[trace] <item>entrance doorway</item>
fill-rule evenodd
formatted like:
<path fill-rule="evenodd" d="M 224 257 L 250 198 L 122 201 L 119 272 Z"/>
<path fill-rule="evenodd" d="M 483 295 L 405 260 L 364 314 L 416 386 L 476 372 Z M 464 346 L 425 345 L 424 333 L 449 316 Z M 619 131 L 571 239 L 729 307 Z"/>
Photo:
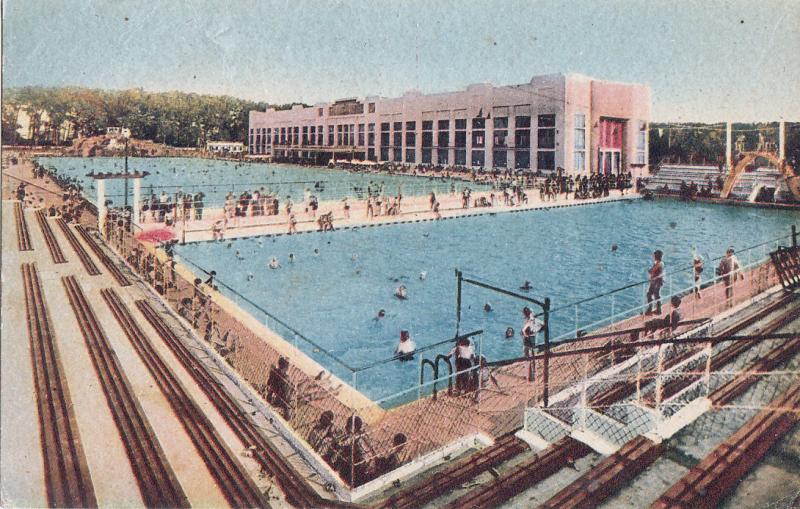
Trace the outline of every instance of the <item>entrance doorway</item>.
<path fill-rule="evenodd" d="M 624 124 L 624 121 L 619 119 L 601 118 L 599 124 L 599 131 L 597 169 L 598 173 L 604 175 L 617 175 L 621 172 Z"/>
<path fill-rule="evenodd" d="M 621 168 L 621 150 L 617 149 L 599 148 L 598 164 L 597 166 L 599 174 L 610 175 L 619 175 Z"/>

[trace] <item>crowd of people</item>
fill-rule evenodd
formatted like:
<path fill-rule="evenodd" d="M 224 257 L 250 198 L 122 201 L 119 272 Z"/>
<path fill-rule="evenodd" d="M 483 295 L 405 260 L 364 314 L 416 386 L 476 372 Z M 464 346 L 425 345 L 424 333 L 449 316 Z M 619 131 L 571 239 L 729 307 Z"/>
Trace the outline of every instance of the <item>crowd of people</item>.
<path fill-rule="evenodd" d="M 79 223 L 88 205 L 81 197 L 82 185 L 75 179 L 61 176 L 51 169 L 44 167 L 35 158 L 32 162 L 32 181 L 42 180 L 46 182 L 51 181 L 57 184 L 60 188 L 60 200 L 54 200 L 46 210 L 49 217 L 61 217 L 68 223 Z M 44 204 L 41 198 L 35 200 L 35 195 L 25 182 L 20 182 L 16 190 L 16 197 L 25 206 L 40 206 Z"/>

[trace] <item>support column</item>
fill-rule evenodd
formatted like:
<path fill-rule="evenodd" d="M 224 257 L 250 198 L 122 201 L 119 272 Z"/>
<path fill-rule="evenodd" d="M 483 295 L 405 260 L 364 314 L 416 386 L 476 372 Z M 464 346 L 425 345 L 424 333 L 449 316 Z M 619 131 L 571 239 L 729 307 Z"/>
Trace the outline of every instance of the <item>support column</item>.
<path fill-rule="evenodd" d="M 97 198 L 96 205 L 98 212 L 98 229 L 102 234 L 105 225 L 107 213 L 105 202 L 105 179 L 95 180 Z"/>
<path fill-rule="evenodd" d="M 779 135 L 778 156 L 780 161 L 784 161 L 786 156 L 785 155 L 786 134 L 785 131 L 785 121 L 779 121 Z"/>
<path fill-rule="evenodd" d="M 134 178 L 133 181 L 133 214 L 131 220 L 132 224 L 137 224 L 140 222 L 141 194 L 141 178 Z"/>
<path fill-rule="evenodd" d="M 733 171 L 733 158 L 732 135 L 732 123 L 727 121 L 726 126 L 726 159 L 727 171 L 729 172 Z"/>

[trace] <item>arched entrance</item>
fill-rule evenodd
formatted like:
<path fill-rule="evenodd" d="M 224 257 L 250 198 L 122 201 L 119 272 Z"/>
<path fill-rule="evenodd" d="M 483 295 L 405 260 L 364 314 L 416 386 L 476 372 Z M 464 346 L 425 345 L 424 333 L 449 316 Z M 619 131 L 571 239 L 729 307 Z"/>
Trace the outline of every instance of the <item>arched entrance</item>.
<path fill-rule="evenodd" d="M 729 173 L 722 190 L 721 194 L 721 198 L 728 199 L 737 182 L 747 167 L 759 158 L 763 158 L 775 165 L 779 170 L 783 176 L 792 195 L 795 200 L 800 201 L 800 179 L 793 168 L 784 161 L 780 160 L 777 155 L 771 152 L 762 151 L 742 152 L 743 157 L 740 159 Z"/>

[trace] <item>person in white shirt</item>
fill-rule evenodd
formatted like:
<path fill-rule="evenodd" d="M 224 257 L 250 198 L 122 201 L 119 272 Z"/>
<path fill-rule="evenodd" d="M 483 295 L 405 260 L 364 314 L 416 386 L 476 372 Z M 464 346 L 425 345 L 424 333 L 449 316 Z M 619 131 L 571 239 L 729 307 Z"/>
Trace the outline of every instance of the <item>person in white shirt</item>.
<path fill-rule="evenodd" d="M 455 356 L 456 384 L 456 391 L 460 393 L 465 392 L 469 389 L 469 382 L 470 376 L 469 369 L 472 368 L 475 355 L 474 349 L 470 342 L 469 338 L 461 338 L 446 357 L 450 358 Z"/>
<path fill-rule="evenodd" d="M 413 359 L 416 348 L 416 344 L 410 337 L 409 331 L 405 330 L 400 330 L 400 339 L 395 351 L 395 354 L 401 362 L 409 361 Z"/>
<path fill-rule="evenodd" d="M 521 335 L 523 339 L 523 355 L 526 357 L 534 356 L 536 339 L 538 332 L 543 328 L 544 324 L 535 316 L 530 308 L 526 306 L 523 309 L 524 323 L 521 331 Z"/>

